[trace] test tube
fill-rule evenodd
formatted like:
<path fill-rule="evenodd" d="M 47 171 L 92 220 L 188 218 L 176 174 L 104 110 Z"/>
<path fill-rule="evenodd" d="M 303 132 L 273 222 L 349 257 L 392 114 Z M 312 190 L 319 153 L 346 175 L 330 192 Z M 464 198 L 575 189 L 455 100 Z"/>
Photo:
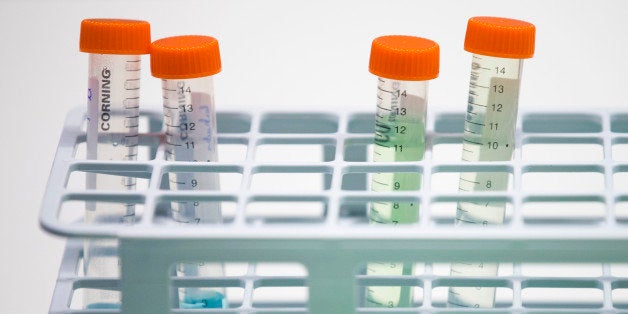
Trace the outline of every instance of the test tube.
<path fill-rule="evenodd" d="M 221 71 L 221 63 L 218 42 L 215 38 L 207 36 L 189 35 L 164 38 L 153 42 L 151 50 L 151 67 L 152 75 L 162 79 L 162 86 L 165 138 L 165 156 L 168 161 L 213 162 L 217 161 L 217 138 L 216 117 L 214 101 L 213 76 Z M 185 201 L 171 202 L 172 219 L 178 224 L 197 224 L 222 223 L 222 216 L 219 202 L 198 201 Z M 179 291 L 179 307 L 191 309 L 196 308 L 218 308 L 227 307 L 223 288 L 184 288 Z M 169 173 L 170 190 L 219 190 L 218 173 L 208 172 Z M 186 261 L 176 266 L 177 276 L 223 276 L 223 266 L 218 263 L 191 263 Z"/>
<path fill-rule="evenodd" d="M 378 77 L 377 91 L 373 162 L 408 162 L 422 160 L 425 152 L 425 139 L 428 81 L 437 77 L 439 70 L 439 45 L 428 39 L 410 36 L 393 35 L 378 37 L 372 43 L 369 67 L 370 72 Z M 418 220 L 419 202 L 371 202 L 368 215 L 371 224 L 403 224 L 416 223 Z M 400 286 L 368 286 L 366 290 L 366 305 L 370 307 L 407 307 L 412 305 L 412 287 Z M 421 174 L 413 172 L 402 173 L 372 173 L 371 178 L 371 190 L 377 192 L 400 191 L 416 191 L 420 189 Z M 366 275 L 389 276 L 412 275 L 412 263 L 386 262 L 368 262 Z"/>
<path fill-rule="evenodd" d="M 468 22 L 464 46 L 465 50 L 473 53 L 471 67 L 467 112 L 464 128 L 462 160 L 471 162 L 484 161 L 504 161 L 511 160 L 515 147 L 515 132 L 520 84 L 523 59 L 532 57 L 534 52 L 535 30 L 534 25 L 524 21 L 495 17 L 472 17 Z M 456 214 L 456 225 L 477 225 L 481 226 L 504 223 L 506 203 L 492 201 L 490 202 L 458 202 Z M 450 287 L 448 297 L 449 307 L 491 308 L 495 303 L 495 287 Z M 464 192 L 487 191 L 504 191 L 508 189 L 509 172 L 469 172 L 460 174 L 459 191 Z M 451 276 L 497 276 L 498 264 L 487 262 L 457 262 L 451 264 Z"/>
<path fill-rule="evenodd" d="M 80 51 L 89 53 L 88 96 L 86 152 L 88 160 L 137 160 L 141 55 L 149 53 L 150 43 L 150 26 L 148 22 L 135 20 L 107 19 L 86 19 L 81 22 L 80 41 Z M 120 273 L 117 253 L 117 240 L 85 240 L 83 262 L 85 277 L 117 277 Z M 121 223 L 126 224 L 133 224 L 135 212 L 133 204 L 94 202 L 87 202 L 85 222 L 89 224 Z M 86 188 L 101 190 L 135 190 L 135 178 L 102 174 L 86 173 Z M 120 293 L 115 291 L 87 289 L 84 295 L 85 308 L 115 308 L 120 306 Z"/>

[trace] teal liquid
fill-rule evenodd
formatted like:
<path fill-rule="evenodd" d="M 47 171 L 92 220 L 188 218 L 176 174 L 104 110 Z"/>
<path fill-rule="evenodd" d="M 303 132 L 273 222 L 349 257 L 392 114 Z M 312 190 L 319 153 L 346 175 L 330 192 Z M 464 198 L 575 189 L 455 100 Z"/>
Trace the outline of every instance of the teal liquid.
<path fill-rule="evenodd" d="M 121 304 L 119 303 L 93 303 L 88 305 L 84 308 L 89 309 L 119 309 L 121 308 Z"/>
<path fill-rule="evenodd" d="M 228 304 L 225 297 L 222 293 L 212 290 L 203 289 L 203 291 L 196 293 L 194 298 L 185 297 L 183 301 L 180 304 L 180 308 L 185 309 L 193 309 L 216 308 L 227 308 Z"/>

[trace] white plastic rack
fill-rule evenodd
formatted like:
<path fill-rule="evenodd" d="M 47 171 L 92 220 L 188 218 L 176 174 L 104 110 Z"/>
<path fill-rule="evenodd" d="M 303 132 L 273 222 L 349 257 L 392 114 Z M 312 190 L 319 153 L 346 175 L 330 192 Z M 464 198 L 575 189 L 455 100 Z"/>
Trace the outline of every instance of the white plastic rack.
<path fill-rule="evenodd" d="M 464 115 L 460 113 L 430 113 L 428 147 L 423 162 L 368 163 L 373 134 L 374 114 L 367 112 L 218 112 L 219 145 L 233 145 L 243 147 L 240 160 L 205 163 L 167 162 L 164 157 L 162 123 L 159 112 L 143 112 L 140 145 L 145 156 L 137 161 L 111 162 L 80 159 L 77 155 L 85 141 L 84 110 L 78 109 L 68 114 L 41 207 L 41 225 L 49 232 L 69 238 L 49 313 L 103 313 L 396 313 L 628 313 L 628 275 L 622 263 L 628 263 L 628 113 L 596 111 L 572 113 L 522 112 L 518 121 L 515 156 L 512 162 L 461 163 L 454 153 L 461 148 Z M 90 278 L 80 275 L 83 238 L 118 238 L 122 278 Z M 81 207 L 67 204 L 98 201 L 136 203 L 141 210 L 134 225 L 89 225 L 65 218 L 68 211 L 81 216 Z M 221 225 L 182 226 L 169 223 L 170 201 L 216 201 L 232 205 Z M 229 299 L 230 309 L 178 310 L 173 288 L 194 286 L 238 288 L 244 291 L 238 299 Z M 455 202 L 468 201 L 506 201 L 509 205 L 504 226 L 453 227 Z M 239 178 L 231 191 L 171 191 L 168 184 L 168 172 L 217 172 Z M 414 225 L 368 225 L 367 204 L 374 201 L 420 202 L 420 220 Z M 448 286 L 495 286 L 499 295 L 495 309 L 449 309 L 441 296 Z M 362 308 L 364 286 L 399 285 L 415 287 L 415 300 L 413 308 Z M 510 191 L 466 194 L 456 192 L 459 172 L 503 171 L 511 173 L 512 182 Z M 69 186 L 72 178 L 88 171 L 137 178 L 147 185 L 135 191 L 97 191 Z M 368 174 L 375 172 L 409 172 L 422 172 L 422 188 L 418 191 L 375 193 L 368 190 Z M 182 278 L 173 276 L 173 264 L 184 261 L 245 263 L 241 275 L 210 278 Z M 458 278 L 438 269 L 452 261 L 493 261 L 513 264 L 505 273 L 489 278 Z M 71 305 L 78 289 L 121 290 L 122 309 L 76 310 Z M 397 261 L 421 263 L 412 277 L 364 277 L 364 265 L 370 261 Z M 290 147 L 316 147 L 316 161 L 260 161 L 255 154 L 265 144 L 283 148 L 285 156 L 294 153 Z M 575 263 L 586 263 L 597 270 L 592 275 L 570 272 L 571 276 L 535 275 L 525 271 L 529 263 L 554 263 L 568 272 Z M 259 288 L 307 289 L 305 301 L 256 301 Z M 265 275 L 257 272 L 256 263 L 281 263 L 299 263 L 306 269 L 307 275 Z M 296 204 L 292 210 L 279 209 L 268 215 L 251 209 L 253 204 Z M 300 203 L 318 203 L 320 210 L 312 210 Z M 301 191 L 292 187 L 311 186 L 313 181 L 316 188 Z M 533 298 L 535 290 L 550 298 Z M 262 179 L 270 175 L 274 179 L 267 184 Z M 540 159 L 532 155 L 540 150 Z"/>

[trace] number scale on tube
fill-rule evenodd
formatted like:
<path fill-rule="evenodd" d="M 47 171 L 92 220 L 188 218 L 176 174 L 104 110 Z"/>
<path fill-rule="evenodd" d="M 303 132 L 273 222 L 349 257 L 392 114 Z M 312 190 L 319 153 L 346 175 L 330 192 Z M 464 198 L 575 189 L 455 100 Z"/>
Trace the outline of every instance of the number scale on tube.
<path fill-rule="evenodd" d="M 374 149 L 373 162 L 415 162 L 423 159 L 425 148 L 425 128 L 428 82 L 438 76 L 439 62 L 439 47 L 437 43 L 425 38 L 409 36 L 392 35 L 379 37 L 373 40 L 369 65 L 369 71 L 378 77 L 376 109 Z M 388 200 L 384 202 L 373 201 L 369 205 L 368 218 L 372 224 L 409 224 L 418 222 L 419 202 Z M 413 305 L 413 287 L 396 284 L 388 286 L 366 286 L 365 305 L 369 307 L 408 307 Z M 381 168 L 370 176 L 371 190 L 375 192 L 402 191 L 418 191 L 420 187 L 421 173 L 417 171 L 399 171 L 392 173 Z M 366 275 L 374 276 L 407 276 L 412 274 L 412 262 L 400 263 L 391 258 L 392 262 L 371 261 L 367 263 Z"/>
<path fill-rule="evenodd" d="M 216 120 L 213 99 L 212 81 L 210 77 L 176 80 L 162 80 L 162 87 L 164 102 L 164 106 L 166 145 L 166 159 L 172 161 L 213 162 L 217 160 Z M 171 202 L 171 209 L 173 218 L 177 223 L 188 224 L 221 223 L 222 219 L 220 202 L 188 200 Z M 182 172 L 178 173 L 169 173 L 170 190 L 219 190 L 220 186 L 218 173 L 212 172 Z M 196 288 L 185 288 L 180 291 L 180 304 L 182 308 L 189 308 L 224 307 L 224 289 Z M 177 273 L 182 276 L 224 276 L 223 264 L 217 263 L 178 263 L 177 268 Z"/>
<path fill-rule="evenodd" d="M 137 159 L 138 141 L 139 105 L 140 56 L 135 55 L 122 55 L 118 56 L 102 55 L 90 55 L 90 59 L 96 59 L 93 63 L 97 65 L 106 64 L 101 68 L 97 68 L 90 70 L 98 75 L 90 77 L 88 95 L 89 106 L 87 135 L 88 139 L 87 158 L 95 160 L 133 160 Z M 123 190 L 135 188 L 136 179 L 132 177 L 123 177 L 87 173 L 87 180 L 88 189 L 106 189 Z M 132 222 L 134 214 L 134 204 L 125 204 L 126 209 L 117 211 L 118 213 L 125 212 L 123 222 Z M 97 204 L 101 206 L 112 208 L 118 204 Z M 105 217 L 108 213 L 100 211 L 97 216 Z M 96 203 L 91 203 L 87 206 L 96 206 Z"/>
<path fill-rule="evenodd" d="M 87 147 L 87 158 L 91 160 L 136 160 L 138 148 L 140 55 L 120 55 L 90 54 L 90 72 L 88 86 Z M 90 239 L 85 242 L 84 261 L 85 275 L 98 277 L 119 276 L 119 258 L 115 255 L 118 241 L 106 239 Z M 92 224 L 116 223 L 133 224 L 135 216 L 135 203 L 86 202 L 86 222 Z M 136 178 L 87 172 L 86 177 L 86 187 L 90 190 L 135 190 Z M 85 292 L 84 301 L 86 308 L 97 308 L 117 305 L 121 301 L 119 292 L 93 289 Z"/>
<path fill-rule="evenodd" d="M 198 80 L 164 80 L 163 85 L 166 145 L 166 159 L 175 161 L 213 162 L 217 160 L 217 141 L 215 137 L 215 114 L 213 106 L 213 100 L 210 94 L 194 91 L 210 89 L 209 79 Z M 173 219 L 181 223 L 215 223 L 223 221 L 219 202 L 180 201 L 172 204 Z M 219 190 L 219 178 L 216 172 L 189 173 L 169 173 L 170 190 Z"/>
<path fill-rule="evenodd" d="M 221 65 L 218 41 L 213 37 L 197 35 L 186 35 L 164 38 L 154 41 L 151 46 L 151 75 L 162 79 L 163 104 L 165 137 L 165 154 L 168 161 L 195 163 L 200 166 L 186 170 L 170 171 L 168 175 L 170 191 L 194 191 L 220 190 L 219 173 L 210 167 L 211 163 L 217 161 L 217 129 L 214 102 L 213 76 L 221 71 Z M 171 210 L 173 221 L 178 224 L 218 224 L 222 222 L 221 205 L 219 200 L 185 199 L 171 200 Z M 178 288 L 178 307 L 184 309 L 223 308 L 227 306 L 224 287 L 201 287 L 190 286 Z M 176 276 L 189 277 L 225 276 L 222 264 L 198 261 L 179 261 L 176 265 Z"/>
<path fill-rule="evenodd" d="M 522 60 L 473 55 L 467 112 L 464 129 L 462 161 L 505 161 L 511 159 L 515 146 L 514 139 L 521 68 Z M 458 202 L 456 216 L 456 225 L 473 224 L 486 225 L 503 223 L 506 203 L 502 202 Z M 459 188 L 460 192 L 489 191 L 503 191 L 508 189 L 509 172 L 464 172 L 460 174 Z M 492 307 L 494 303 L 495 287 L 450 287 L 448 304 L 463 307 Z M 466 263 L 459 262 L 451 264 L 451 274 L 455 276 L 493 276 L 497 274 L 498 264 L 482 262 Z"/>
<path fill-rule="evenodd" d="M 417 161 L 423 158 L 425 147 L 425 123 L 427 82 L 400 81 L 382 78 L 378 78 L 377 108 L 376 112 L 374 158 L 374 162 L 411 161 Z M 372 202 L 370 206 L 369 218 L 372 223 L 389 224 L 405 224 L 417 222 L 418 218 L 419 204 L 415 202 Z M 409 307 L 412 301 L 411 287 L 391 286 L 369 286 L 367 290 L 367 304 L 371 306 L 384 307 Z M 407 172 L 389 173 L 372 173 L 371 180 L 371 190 L 377 192 L 419 190 L 421 177 L 419 173 Z M 412 274 L 412 264 L 395 262 L 369 262 L 367 268 L 367 275 L 395 276 Z"/>
<path fill-rule="evenodd" d="M 426 106 L 424 98 L 420 97 L 425 91 L 416 90 L 415 83 L 378 78 L 378 84 L 374 158 L 374 162 L 411 161 L 417 161 L 423 158 L 425 147 L 425 114 Z M 372 202 L 370 216 L 371 221 L 377 223 L 412 223 L 418 220 L 418 203 L 378 202 Z M 371 190 L 378 192 L 390 191 L 419 190 L 420 175 L 416 173 L 373 173 Z"/>

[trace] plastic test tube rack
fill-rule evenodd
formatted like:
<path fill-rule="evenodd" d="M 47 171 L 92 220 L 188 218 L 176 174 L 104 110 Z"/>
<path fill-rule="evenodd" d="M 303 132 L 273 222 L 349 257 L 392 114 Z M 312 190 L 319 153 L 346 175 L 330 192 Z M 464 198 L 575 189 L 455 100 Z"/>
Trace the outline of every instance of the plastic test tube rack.
<path fill-rule="evenodd" d="M 367 148 L 372 143 L 374 114 L 370 112 L 282 112 L 250 111 L 218 113 L 219 144 L 237 144 L 247 147 L 241 161 L 208 163 L 167 162 L 163 155 L 160 113 L 142 112 L 142 122 L 149 131 L 140 134 L 140 144 L 150 157 L 136 161 L 83 160 L 75 158 L 76 146 L 85 141 L 84 111 L 77 109 L 68 115 L 42 203 L 41 224 L 49 232 L 69 238 L 49 313 L 120 313 L 120 310 L 81 310 L 68 308 L 74 291 L 81 288 L 118 289 L 122 291 L 122 313 L 185 313 L 191 310 L 172 309 L 172 287 L 199 286 L 239 287 L 244 289 L 243 300 L 231 304 L 232 308 L 205 310 L 214 313 L 414 313 L 474 312 L 478 309 L 459 310 L 445 307 L 445 300 L 435 300 L 436 291 L 452 286 L 491 286 L 510 291 L 510 297 L 484 312 L 614 313 L 628 310 L 628 301 L 617 296 L 628 290 L 628 276 L 616 273 L 611 262 L 628 262 L 628 217 L 619 210 L 628 200 L 628 192 L 618 183 L 623 174 L 628 175 L 628 160 L 612 155 L 624 144 L 628 144 L 628 113 L 596 111 L 573 113 L 522 112 L 517 126 L 516 149 L 513 161 L 482 163 L 441 161 L 435 156 L 438 145 L 461 144 L 463 113 L 429 113 L 426 158 L 419 162 L 369 163 Z M 136 202 L 144 208 L 135 225 L 86 225 L 79 222 L 66 222 L 59 218 L 67 201 L 98 201 Z M 123 279 L 86 278 L 79 275 L 78 267 L 82 252 L 82 238 L 109 237 L 118 239 Z M 455 203 L 462 200 L 499 200 L 508 202 L 511 208 L 504 225 L 481 228 L 453 228 L 454 210 L 442 216 L 436 209 L 438 204 Z M 168 203 L 183 199 L 199 199 L 234 203 L 235 211 L 222 225 L 181 226 L 165 223 L 169 220 Z M 504 171 L 511 173 L 513 183 L 510 191 L 472 194 L 440 191 L 438 181 L 441 176 L 465 172 Z M 240 174 L 242 183 L 234 191 L 169 191 L 167 172 L 203 171 Z M 409 285 L 421 290 L 413 308 L 381 309 L 355 307 L 366 285 Z M 368 201 L 420 201 L 419 224 L 393 227 L 369 225 L 366 213 Z M 89 171 L 141 178 L 148 181 L 148 188 L 122 192 L 67 189 L 67 183 L 72 174 Z M 530 161 L 522 158 L 522 145 L 580 145 L 600 149 L 601 159 L 588 161 Z M 249 262 L 246 273 L 237 277 L 209 278 L 176 278 L 169 275 L 174 264 L 184 261 Z M 515 262 L 511 273 L 489 278 L 464 278 L 437 274 L 434 263 L 455 261 L 478 261 Z M 249 188 L 258 175 L 271 173 L 278 175 L 319 174 L 322 179 L 320 189 L 306 192 L 258 191 Z M 257 162 L 254 154 L 261 146 L 272 144 L 292 145 L 301 144 L 321 145 L 323 155 L 320 162 Z M 372 192 L 367 188 L 368 173 L 416 171 L 423 173 L 421 191 Z M 596 263 L 600 265 L 600 275 L 563 278 L 526 275 L 521 266 L 531 262 Z M 527 177 L 539 174 L 587 176 L 599 177 L 599 186 L 591 191 L 551 190 L 530 190 Z M 292 212 L 272 218 L 252 217 L 247 208 L 253 202 L 313 202 L 323 204 L 323 209 L 315 216 Z M 359 274 L 367 261 L 388 260 L 425 263 L 422 271 L 411 277 L 367 277 Z M 254 290 L 264 287 L 308 287 L 308 301 L 300 304 L 278 302 L 265 304 L 254 301 Z M 541 218 L 526 214 L 525 207 L 534 203 L 546 203 L 558 208 L 579 203 L 597 203 L 602 210 L 585 216 L 546 215 Z M 536 303 L 526 300 L 526 289 L 555 288 L 557 297 L 564 290 L 591 289 L 601 296 L 590 302 L 576 298 Z M 297 262 L 307 268 L 307 276 L 267 277 L 255 273 L 256 262 Z"/>

